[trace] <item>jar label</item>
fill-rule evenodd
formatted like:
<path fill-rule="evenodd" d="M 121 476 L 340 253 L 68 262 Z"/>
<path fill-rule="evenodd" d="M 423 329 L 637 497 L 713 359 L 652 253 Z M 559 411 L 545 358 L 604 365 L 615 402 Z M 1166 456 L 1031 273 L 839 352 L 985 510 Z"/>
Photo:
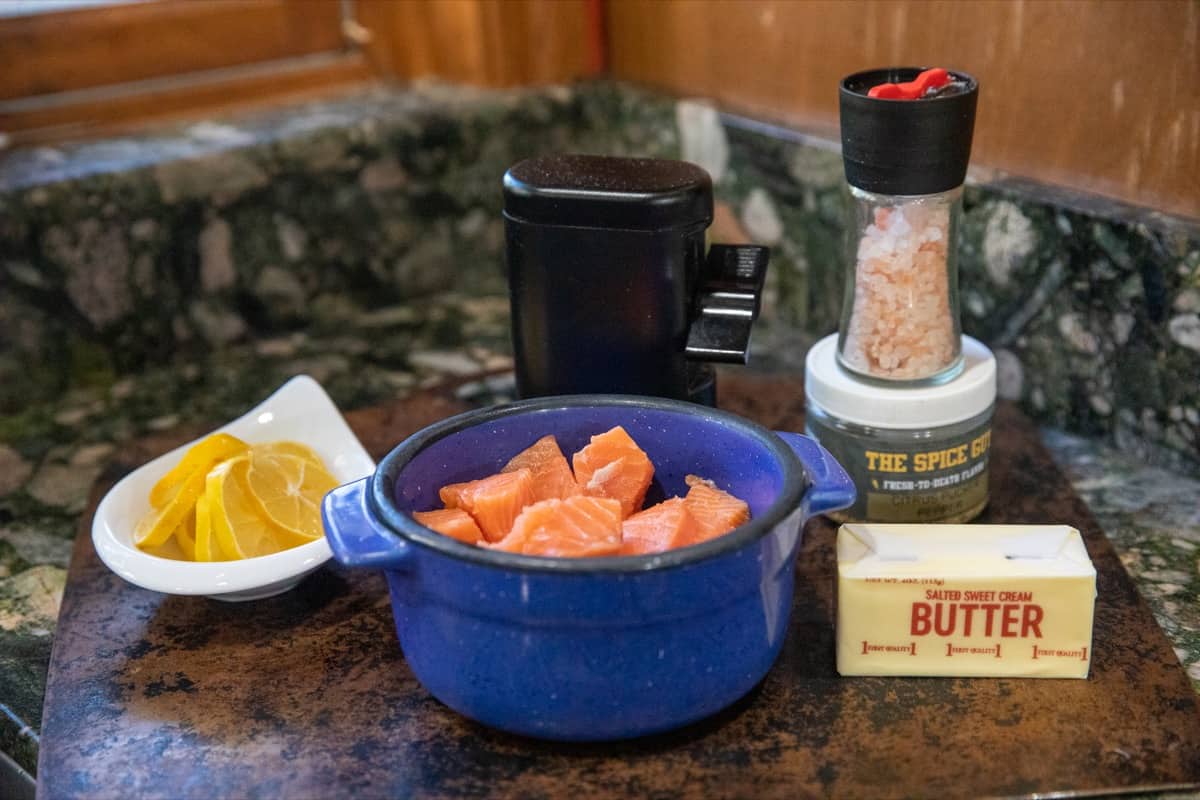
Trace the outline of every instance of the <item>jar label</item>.
<path fill-rule="evenodd" d="M 933 522 L 962 519 L 982 509 L 988 497 L 988 469 L 991 439 L 990 419 L 959 435 L 932 440 L 903 442 L 890 442 L 833 428 L 817 419 L 809 419 L 808 430 L 847 470 L 857 489 L 856 503 L 843 513 L 847 518 L 875 522 Z"/>

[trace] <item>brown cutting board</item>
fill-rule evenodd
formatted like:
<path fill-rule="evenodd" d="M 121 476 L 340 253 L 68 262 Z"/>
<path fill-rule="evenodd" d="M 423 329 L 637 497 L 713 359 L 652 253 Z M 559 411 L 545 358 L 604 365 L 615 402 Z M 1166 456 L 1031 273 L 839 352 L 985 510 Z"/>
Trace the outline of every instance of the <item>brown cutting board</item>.
<path fill-rule="evenodd" d="M 328 566 L 282 597 L 246 604 L 161 595 L 134 587 L 108 571 L 93 553 L 87 520 L 76 542 L 50 667 L 39 768 L 39 797 L 272 797 L 666 797 L 959 796 L 1097 793 L 1200 785 L 1200 705 L 1176 657 L 1096 523 L 1044 449 L 1033 426 L 1010 405 L 1000 405 L 995 422 L 991 504 L 983 520 L 998 523 L 1058 522 L 1081 529 L 1099 574 L 1092 670 L 1089 680 L 839 678 L 834 669 L 834 526 L 823 519 L 810 523 L 802 551 L 790 634 L 778 662 L 759 686 L 726 712 L 675 733 L 622 743 L 566 745 L 515 738 L 472 723 L 439 704 L 415 682 L 397 645 L 382 577 Z M 722 379 L 722 405 L 776 429 L 802 430 L 803 398 L 798 380 L 726 374 Z M 376 457 L 419 427 L 462 408 L 447 393 L 429 392 L 390 406 L 347 415 Z M 131 448 L 95 488 L 92 505 L 120 475 L 193 432 Z"/>

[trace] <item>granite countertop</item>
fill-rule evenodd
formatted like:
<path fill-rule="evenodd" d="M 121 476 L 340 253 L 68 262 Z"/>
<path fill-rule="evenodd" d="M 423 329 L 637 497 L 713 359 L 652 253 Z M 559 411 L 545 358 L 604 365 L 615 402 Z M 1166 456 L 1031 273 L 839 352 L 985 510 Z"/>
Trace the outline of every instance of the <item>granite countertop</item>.
<path fill-rule="evenodd" d="M 80 526 L 89 488 L 120 445 L 153 432 L 182 427 L 199 433 L 243 412 L 293 374 L 308 373 L 323 383 L 342 409 L 371 405 L 444 380 L 503 370 L 510 365 L 507 349 L 507 301 L 505 297 L 443 294 L 422 305 L 381 309 L 329 335 L 299 333 L 227 349 L 204 361 L 147 372 L 101 391 L 73 391 L 56 403 L 29 410 L 24 416 L 0 419 L 8 445 L 0 445 L 0 680 L 0 746 L 29 772 L 34 769 L 47 665 L 72 542 Z M 1195 602 L 1200 586 L 1200 516 L 1194 499 L 1200 495 L 1200 481 L 1145 464 L 1093 440 L 1045 428 L 1044 439 L 1106 531 L 1200 691 L 1200 609 Z M 794 358 L 778 358 L 773 353 L 796 353 L 804 346 L 789 335 L 768 330 L 756 340 L 756 368 L 772 371 L 795 369 Z M 459 391 L 483 402 L 510 392 L 511 379 L 503 375 L 466 383 Z"/>

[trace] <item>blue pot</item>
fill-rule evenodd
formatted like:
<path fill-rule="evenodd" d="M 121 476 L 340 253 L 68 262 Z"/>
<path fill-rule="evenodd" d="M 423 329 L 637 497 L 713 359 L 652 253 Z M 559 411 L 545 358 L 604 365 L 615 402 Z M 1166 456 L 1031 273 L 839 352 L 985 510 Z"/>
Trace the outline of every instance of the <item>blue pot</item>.
<path fill-rule="evenodd" d="M 324 526 L 335 557 L 347 566 L 385 570 L 399 639 L 410 668 L 431 694 L 460 713 L 494 727 L 534 737 L 565 740 L 610 740 L 661 732 L 710 715 L 740 698 L 764 676 L 778 655 L 786 633 L 793 591 L 794 564 L 804 523 L 811 515 L 850 506 L 856 493 L 845 471 L 812 438 L 790 433 L 774 433 L 735 415 L 687 403 L 653 398 L 595 395 L 534 399 L 459 415 L 416 432 L 384 458 L 373 476 L 331 491 L 323 503 Z M 467 545 L 417 524 L 408 513 L 440 507 L 439 487 L 496 473 L 514 454 L 551 432 L 569 455 L 615 424 L 623 426 L 651 458 L 664 496 L 685 495 L 687 473 L 707 477 L 750 504 L 752 520 L 727 535 L 693 546 L 650 556 L 560 559 L 509 554 Z"/>

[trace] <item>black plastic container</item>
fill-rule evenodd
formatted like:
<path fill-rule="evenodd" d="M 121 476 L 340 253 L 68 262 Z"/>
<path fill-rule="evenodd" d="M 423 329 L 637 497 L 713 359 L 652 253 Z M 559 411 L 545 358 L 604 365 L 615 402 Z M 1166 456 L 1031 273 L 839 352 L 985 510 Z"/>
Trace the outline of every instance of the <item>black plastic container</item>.
<path fill-rule="evenodd" d="M 522 397 L 599 392 L 651 395 L 713 403 L 713 373 L 704 361 L 745 362 L 751 323 L 756 316 L 767 259 L 766 248 L 714 246 L 706 254 L 705 233 L 712 220 L 712 186 L 708 174 L 695 165 L 680 161 L 555 154 L 523 161 L 509 169 L 504 178 L 504 210 L 518 392 Z"/>
<path fill-rule="evenodd" d="M 840 123 L 844 167 L 847 181 L 851 186 L 878 194 L 912 196 L 945 192 L 963 184 L 969 163 L 979 85 L 973 76 L 957 70 L 949 72 L 957 91 L 942 96 L 916 100 L 877 99 L 868 96 L 870 89 L 880 84 L 912 81 L 924 70 L 920 67 L 892 67 L 855 73 L 844 78 L 839 87 Z"/>

